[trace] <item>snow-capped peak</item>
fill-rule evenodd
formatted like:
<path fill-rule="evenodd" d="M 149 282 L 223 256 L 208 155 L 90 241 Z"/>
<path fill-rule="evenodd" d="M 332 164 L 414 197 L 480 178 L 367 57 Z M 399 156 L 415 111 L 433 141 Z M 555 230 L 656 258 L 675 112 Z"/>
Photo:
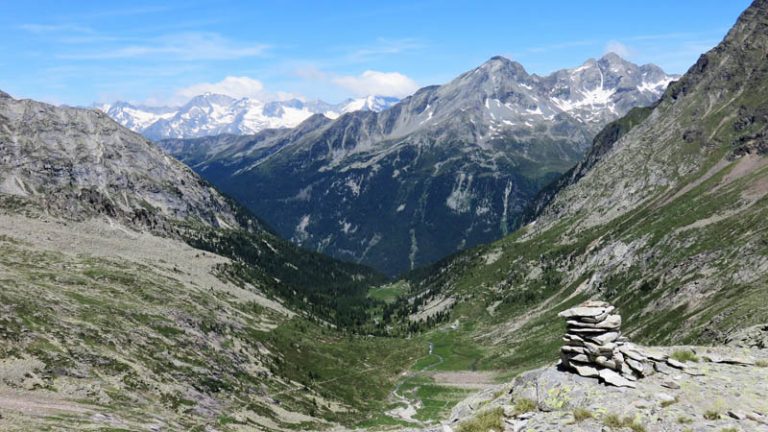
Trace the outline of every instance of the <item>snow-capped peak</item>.
<path fill-rule="evenodd" d="M 152 139 L 177 138 L 189 138 L 222 134 L 252 134 L 268 128 L 293 128 L 314 114 L 320 113 L 334 119 L 344 113 L 362 110 L 379 111 L 386 109 L 398 102 L 396 98 L 380 96 L 371 96 L 347 100 L 338 104 L 329 104 L 319 100 L 307 102 L 297 98 L 285 100 L 267 102 L 253 98 L 236 99 L 225 95 L 207 92 L 192 98 L 181 107 L 167 108 L 149 107 L 120 102 L 95 106 L 123 125 Z"/>
<path fill-rule="evenodd" d="M 379 112 L 387 109 L 399 101 L 397 98 L 371 95 L 370 96 L 348 100 L 343 106 L 340 112 L 345 113 L 356 111 L 370 111 Z"/>

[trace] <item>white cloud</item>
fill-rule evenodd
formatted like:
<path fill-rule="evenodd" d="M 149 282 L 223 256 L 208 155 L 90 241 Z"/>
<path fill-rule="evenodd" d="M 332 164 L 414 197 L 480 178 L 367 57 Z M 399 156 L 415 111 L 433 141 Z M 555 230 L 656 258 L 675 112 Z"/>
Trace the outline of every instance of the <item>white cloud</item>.
<path fill-rule="evenodd" d="M 232 41 L 216 33 L 194 32 L 167 35 L 130 45 L 110 47 L 109 49 L 103 49 L 85 52 L 72 52 L 59 55 L 59 58 L 70 60 L 104 60 L 127 59 L 152 59 L 170 61 L 228 60 L 262 56 L 269 47 L 263 44 L 250 43 L 244 44 Z"/>
<path fill-rule="evenodd" d="M 347 59 L 357 62 L 365 62 L 377 58 L 390 55 L 394 55 L 416 50 L 423 48 L 425 45 L 421 42 L 417 40 L 408 38 L 402 39 L 394 39 L 378 38 L 375 42 L 367 46 L 357 48 L 348 54 Z"/>
<path fill-rule="evenodd" d="M 622 43 L 614 40 L 607 42 L 603 53 L 614 53 L 618 55 L 623 58 L 627 59 L 631 58 L 634 54 L 634 50 Z"/>
<path fill-rule="evenodd" d="M 398 72 L 384 72 L 368 70 L 357 76 L 338 76 L 332 79 L 333 83 L 349 91 L 357 96 L 377 95 L 401 97 L 408 96 L 418 89 L 417 83 L 412 79 Z"/>
<path fill-rule="evenodd" d="M 19 26 L 19 28 L 28 32 L 36 34 L 61 33 L 95 33 L 91 28 L 73 24 L 24 24 Z"/>
<path fill-rule="evenodd" d="M 260 97 L 264 95 L 263 91 L 264 87 L 261 81 L 245 76 L 226 76 L 223 80 L 213 83 L 209 83 L 205 82 L 196 84 L 180 89 L 176 93 L 177 96 L 188 99 L 206 93 L 212 93 L 221 94 L 236 98 L 251 97 Z"/>

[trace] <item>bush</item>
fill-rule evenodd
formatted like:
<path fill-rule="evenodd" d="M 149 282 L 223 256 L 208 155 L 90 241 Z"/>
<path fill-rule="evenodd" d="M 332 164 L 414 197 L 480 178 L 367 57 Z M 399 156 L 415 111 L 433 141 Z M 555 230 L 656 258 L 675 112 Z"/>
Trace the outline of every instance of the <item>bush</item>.
<path fill-rule="evenodd" d="M 718 411 L 714 410 L 709 410 L 704 413 L 703 417 L 708 420 L 716 420 L 720 419 L 721 415 Z"/>

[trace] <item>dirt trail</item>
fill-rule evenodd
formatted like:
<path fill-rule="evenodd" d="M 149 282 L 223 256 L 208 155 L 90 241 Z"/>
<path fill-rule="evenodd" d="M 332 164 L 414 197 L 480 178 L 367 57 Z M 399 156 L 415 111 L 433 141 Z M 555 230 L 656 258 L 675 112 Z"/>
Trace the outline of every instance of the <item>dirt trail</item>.
<path fill-rule="evenodd" d="M 433 342 L 429 342 L 429 347 L 428 354 L 416 360 L 417 361 L 433 356 L 437 357 L 437 362 L 431 364 L 424 367 L 416 373 L 403 372 L 401 380 L 392 392 L 391 395 L 401 402 L 405 404 L 405 407 L 398 407 L 386 413 L 392 417 L 401 419 L 409 422 L 422 423 L 412 417 L 417 414 L 418 410 L 421 406 L 421 401 L 417 399 L 414 401 L 399 393 L 402 386 L 406 383 L 408 379 L 416 374 L 426 372 L 442 364 L 445 360 L 441 355 L 434 353 L 434 346 Z"/>
<path fill-rule="evenodd" d="M 64 412 L 78 414 L 93 414 L 95 411 L 85 406 L 59 398 L 54 395 L 48 393 L 30 392 L 7 389 L 0 389 L 0 409 L 10 411 L 14 411 L 29 415 L 44 417 L 56 412 Z"/>

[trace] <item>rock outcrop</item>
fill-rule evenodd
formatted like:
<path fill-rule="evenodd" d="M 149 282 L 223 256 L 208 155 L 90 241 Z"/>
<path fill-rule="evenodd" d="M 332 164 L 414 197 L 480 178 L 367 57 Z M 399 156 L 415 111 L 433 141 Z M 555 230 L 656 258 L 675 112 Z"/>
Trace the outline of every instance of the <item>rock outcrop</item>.
<path fill-rule="evenodd" d="M 144 138 L 121 126 L 99 111 L 55 106 L 30 100 L 16 100 L 6 95 L 0 95 L 0 199 L 34 204 L 49 214 L 77 220 L 100 216 L 131 226 L 146 228 L 161 234 L 173 232 L 175 222 L 186 221 L 212 227 L 239 227 L 236 211 L 228 201 L 186 166 L 170 157 Z"/>
<path fill-rule="evenodd" d="M 765 402 L 768 390 L 763 384 L 768 377 L 768 367 L 760 366 L 768 363 L 768 351 L 748 348 L 685 346 L 661 347 L 631 346 L 635 350 L 640 351 L 659 359 L 666 359 L 678 352 L 688 352 L 699 358 L 690 360 L 683 371 L 653 360 L 648 360 L 658 371 L 637 381 L 634 389 L 602 385 L 595 379 L 564 372 L 553 365 L 522 373 L 506 384 L 492 386 L 468 397 L 454 407 L 449 418 L 441 424 L 419 429 L 407 429 L 408 432 L 446 432 L 464 430 L 464 425 L 479 415 L 497 410 L 505 431 L 555 431 L 566 432 L 643 430 L 648 432 L 737 430 L 742 431 L 768 431 L 768 413 Z"/>

